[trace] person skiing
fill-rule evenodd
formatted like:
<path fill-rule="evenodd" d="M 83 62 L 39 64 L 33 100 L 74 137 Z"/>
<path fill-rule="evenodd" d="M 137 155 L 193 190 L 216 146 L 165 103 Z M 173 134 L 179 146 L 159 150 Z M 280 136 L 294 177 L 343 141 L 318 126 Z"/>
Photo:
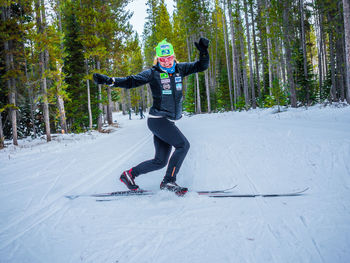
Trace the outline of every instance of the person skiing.
<path fill-rule="evenodd" d="M 132 110 L 133 109 L 129 108 L 128 109 L 129 120 L 133 119 L 132 118 L 131 115 L 132 117 Z"/>
<path fill-rule="evenodd" d="M 164 39 L 155 47 L 156 53 L 155 62 L 152 68 L 146 70 L 136 75 L 132 75 L 125 77 L 111 77 L 96 73 L 92 75 L 96 84 L 105 84 L 113 87 L 117 87 L 129 89 L 144 85 L 149 83 L 152 93 L 153 101 L 153 105 L 150 109 L 147 123 L 148 127 L 154 136 L 155 156 L 153 159 L 145 161 L 130 169 L 125 171 L 121 174 L 120 179 L 127 187 L 128 189 L 136 191 L 140 188 L 135 182 L 135 178 L 143 174 L 163 168 L 168 165 L 165 175 L 160 185 L 160 190 L 168 190 L 174 192 L 178 195 L 183 195 L 189 190 L 185 187 L 181 187 L 176 184 L 177 175 L 190 147 L 190 143 L 174 123 L 182 117 L 183 87 L 183 78 L 191 74 L 203 71 L 207 69 L 209 65 L 209 54 L 208 52 L 209 40 L 205 38 L 200 38 L 199 41 L 194 43 L 199 52 L 199 60 L 193 62 L 179 63 L 175 58 L 173 46 Z M 176 149 L 170 158 L 172 147 Z"/>
<path fill-rule="evenodd" d="M 143 110 L 142 106 L 139 106 L 140 119 L 143 119 L 144 117 Z"/>

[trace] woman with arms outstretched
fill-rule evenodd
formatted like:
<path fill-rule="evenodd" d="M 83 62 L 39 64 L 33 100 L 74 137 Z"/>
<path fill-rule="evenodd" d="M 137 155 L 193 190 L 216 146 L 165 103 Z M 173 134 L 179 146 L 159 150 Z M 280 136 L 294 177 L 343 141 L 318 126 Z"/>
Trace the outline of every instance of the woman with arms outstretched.
<path fill-rule="evenodd" d="M 165 175 L 160 185 L 160 189 L 172 191 L 179 195 L 184 195 L 188 189 L 177 185 L 176 178 L 182 164 L 190 147 L 190 143 L 174 123 L 182 117 L 183 87 L 183 78 L 191 74 L 203 71 L 207 69 L 209 65 L 209 58 L 208 47 L 209 41 L 205 37 L 194 43 L 200 54 L 199 60 L 195 62 L 181 63 L 176 62 L 173 46 L 165 40 L 159 43 L 156 48 L 156 52 L 155 65 L 151 68 L 144 71 L 138 74 L 125 77 L 110 77 L 96 73 L 93 76 L 95 83 L 109 85 L 113 87 L 117 87 L 129 89 L 144 85 L 149 83 L 152 93 L 153 101 L 153 105 L 150 109 L 147 123 L 150 130 L 154 136 L 155 156 L 153 159 L 145 161 L 125 171 L 121 174 L 120 179 L 130 190 L 138 190 L 139 186 L 135 182 L 135 178 L 142 174 L 157 170 L 167 166 Z M 170 158 L 172 147 L 176 149 Z"/>

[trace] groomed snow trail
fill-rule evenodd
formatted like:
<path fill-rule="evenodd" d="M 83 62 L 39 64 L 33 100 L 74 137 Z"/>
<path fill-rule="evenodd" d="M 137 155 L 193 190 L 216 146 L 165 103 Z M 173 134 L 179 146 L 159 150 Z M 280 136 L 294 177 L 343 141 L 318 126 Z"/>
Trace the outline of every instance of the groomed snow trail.
<path fill-rule="evenodd" d="M 94 198 L 65 199 L 63 195 L 82 194 L 126 190 L 118 179 L 121 172 L 144 160 L 153 158 L 154 153 L 152 136 L 147 128 L 146 119 L 140 120 L 135 117 L 131 121 L 119 114 L 114 115 L 122 127 L 110 134 L 72 135 L 59 136 L 51 143 L 21 141 L 19 148 L 10 147 L 0 152 L 0 263 L 72 262 L 111 263 L 138 262 L 232 262 L 267 263 L 294 262 L 347 263 L 350 259 L 350 108 L 322 107 L 318 105 L 307 109 L 289 109 L 284 113 L 273 114 L 273 109 L 234 113 L 208 114 L 184 118 L 176 123 L 191 143 L 191 148 L 179 174 L 178 183 L 196 190 L 212 190 L 226 188 L 238 184 L 233 193 L 260 193 L 281 192 L 311 187 L 305 195 L 297 197 L 263 198 L 239 198 L 213 199 L 190 193 L 182 199 L 164 191 L 152 196 L 121 197 L 115 202 L 95 202 Z M 138 177 L 136 182 L 145 189 L 157 190 L 164 173 L 164 169 Z"/>

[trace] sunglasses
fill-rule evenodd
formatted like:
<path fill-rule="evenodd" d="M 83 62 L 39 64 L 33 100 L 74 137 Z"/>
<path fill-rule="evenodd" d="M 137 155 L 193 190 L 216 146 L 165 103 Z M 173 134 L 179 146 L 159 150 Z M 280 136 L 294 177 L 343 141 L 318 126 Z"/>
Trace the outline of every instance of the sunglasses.
<path fill-rule="evenodd" d="M 173 60 L 174 58 L 174 57 L 172 54 L 171 56 L 163 57 L 159 57 L 159 61 L 163 63 L 165 62 L 169 62 Z"/>

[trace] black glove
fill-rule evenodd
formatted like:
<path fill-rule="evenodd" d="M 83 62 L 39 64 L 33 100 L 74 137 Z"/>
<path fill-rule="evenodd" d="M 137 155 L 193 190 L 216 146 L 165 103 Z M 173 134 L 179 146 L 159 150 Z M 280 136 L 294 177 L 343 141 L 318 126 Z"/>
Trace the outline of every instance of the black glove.
<path fill-rule="evenodd" d="M 97 73 L 94 73 L 93 75 L 93 79 L 96 84 L 101 84 L 112 85 L 114 83 L 113 78 L 109 77 L 108 76 Z"/>
<path fill-rule="evenodd" d="M 207 51 L 209 44 L 209 40 L 205 38 L 200 38 L 199 41 L 194 43 L 196 47 L 200 52 L 201 53 L 205 53 L 209 51 Z"/>

